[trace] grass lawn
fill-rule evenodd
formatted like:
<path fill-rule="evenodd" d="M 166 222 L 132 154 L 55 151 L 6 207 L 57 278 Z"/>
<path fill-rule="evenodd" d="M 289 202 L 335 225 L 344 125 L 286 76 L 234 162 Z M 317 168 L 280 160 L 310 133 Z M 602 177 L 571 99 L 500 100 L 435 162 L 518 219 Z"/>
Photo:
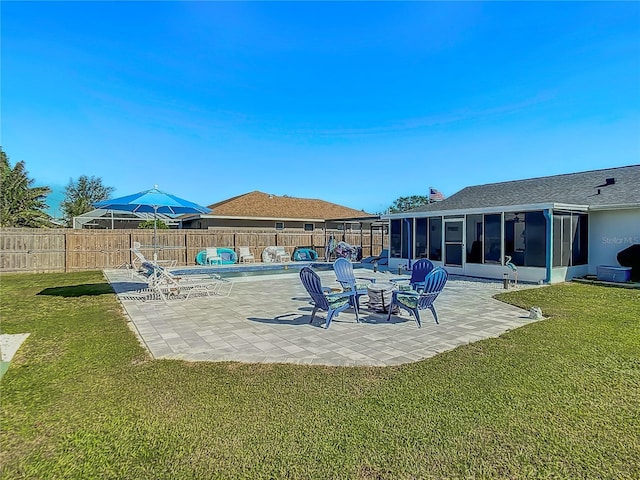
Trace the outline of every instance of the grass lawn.
<path fill-rule="evenodd" d="M 414 364 L 383 368 L 351 368 L 150 360 L 126 324 L 122 309 L 99 271 L 71 274 L 1 275 L 0 317 L 2 333 L 31 333 L 14 358 L 1 383 L 0 477 L 4 479 L 103 478 L 124 479 L 237 478 L 402 479 L 425 478 L 640 478 L 640 291 L 575 284 L 568 284 L 503 294 L 501 299 L 523 307 L 540 306 L 549 319 Z"/>

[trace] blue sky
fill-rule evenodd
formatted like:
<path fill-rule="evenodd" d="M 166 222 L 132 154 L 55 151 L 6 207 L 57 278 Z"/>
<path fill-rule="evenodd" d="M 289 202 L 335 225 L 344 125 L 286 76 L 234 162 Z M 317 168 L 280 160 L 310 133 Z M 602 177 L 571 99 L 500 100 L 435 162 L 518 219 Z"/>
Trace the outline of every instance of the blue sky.
<path fill-rule="evenodd" d="M 61 200 L 64 186 L 81 175 L 98 176 L 120 196 L 158 186 L 162 189 L 204 205 L 255 190 L 273 194 L 322 199 L 374 213 L 385 210 L 399 196 L 425 195 L 431 185 L 449 196 L 464 186 L 640 163 L 640 3 L 421 2 L 283 2 L 1 2 L 2 82 L 1 144 L 13 163 L 23 159 L 35 184 L 56 187 L 51 203 Z"/>

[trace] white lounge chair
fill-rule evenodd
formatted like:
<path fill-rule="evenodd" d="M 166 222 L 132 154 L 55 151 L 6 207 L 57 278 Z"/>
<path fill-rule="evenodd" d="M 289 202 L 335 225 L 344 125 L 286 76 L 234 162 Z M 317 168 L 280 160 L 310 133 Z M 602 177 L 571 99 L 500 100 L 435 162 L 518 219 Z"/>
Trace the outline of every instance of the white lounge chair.
<path fill-rule="evenodd" d="M 229 296 L 233 287 L 233 283 L 215 274 L 203 276 L 190 275 L 178 276 L 174 274 L 165 268 L 151 262 L 144 262 L 138 275 L 147 282 L 147 288 L 139 292 L 145 300 L 158 298 L 162 300 L 166 303 L 170 300 L 186 300 L 193 296 L 210 296 L 214 295 Z"/>
<path fill-rule="evenodd" d="M 255 262 L 255 258 L 254 257 L 251 253 L 249 249 L 249 247 L 239 247 L 239 261 L 243 263 L 251 262 Z"/>
<path fill-rule="evenodd" d="M 133 247 L 129 250 L 134 254 L 134 258 L 132 260 L 131 267 L 135 270 L 139 270 L 144 262 L 154 263 L 160 266 L 167 267 L 172 267 L 176 266 L 177 262 L 176 260 L 162 260 L 150 261 L 144 256 L 140 250 L 141 246 L 140 242 L 133 242 Z"/>

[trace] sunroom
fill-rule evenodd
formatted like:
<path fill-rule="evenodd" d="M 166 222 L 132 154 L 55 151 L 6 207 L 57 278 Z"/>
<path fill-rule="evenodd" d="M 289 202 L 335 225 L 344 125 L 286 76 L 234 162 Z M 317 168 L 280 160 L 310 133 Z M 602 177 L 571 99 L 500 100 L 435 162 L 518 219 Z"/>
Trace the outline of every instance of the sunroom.
<path fill-rule="evenodd" d="M 393 270 L 409 268 L 414 261 L 421 258 L 428 258 L 437 266 L 444 266 L 449 273 L 486 278 L 503 279 L 506 274 L 513 280 L 540 283 L 552 283 L 588 274 L 588 221 L 587 206 L 551 203 L 495 207 L 431 210 L 427 212 L 407 212 L 385 216 L 390 222 L 390 253 L 389 267 Z"/>

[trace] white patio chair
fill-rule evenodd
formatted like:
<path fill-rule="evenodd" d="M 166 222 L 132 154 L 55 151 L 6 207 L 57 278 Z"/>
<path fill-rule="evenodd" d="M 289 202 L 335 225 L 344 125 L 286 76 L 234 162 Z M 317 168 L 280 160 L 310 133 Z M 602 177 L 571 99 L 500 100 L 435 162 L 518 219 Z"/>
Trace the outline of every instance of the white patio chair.
<path fill-rule="evenodd" d="M 254 257 L 251 253 L 249 249 L 249 247 L 239 247 L 239 261 L 243 263 L 254 262 L 255 262 L 255 258 Z"/>
<path fill-rule="evenodd" d="M 291 261 L 291 255 L 287 253 L 283 246 L 277 246 L 276 249 L 276 261 L 279 262 L 287 262 Z"/>
<path fill-rule="evenodd" d="M 206 263 L 211 265 L 212 264 L 216 263 L 217 264 L 222 264 L 222 258 L 219 253 L 217 248 L 215 247 L 208 247 L 210 248 L 206 248 Z"/>

